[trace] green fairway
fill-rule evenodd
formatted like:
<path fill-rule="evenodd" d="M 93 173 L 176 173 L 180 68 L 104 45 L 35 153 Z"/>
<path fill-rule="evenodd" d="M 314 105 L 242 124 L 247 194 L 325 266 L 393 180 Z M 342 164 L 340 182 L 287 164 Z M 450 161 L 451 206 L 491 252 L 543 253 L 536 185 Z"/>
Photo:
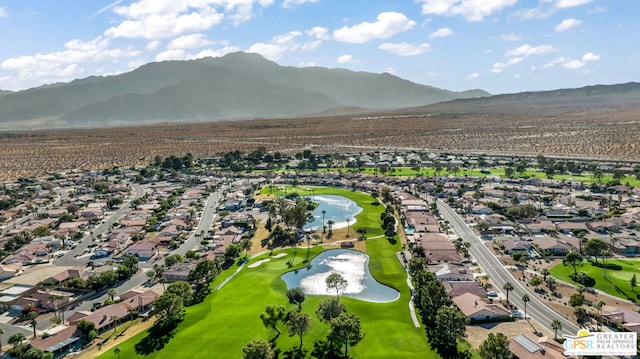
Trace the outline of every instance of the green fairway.
<path fill-rule="evenodd" d="M 635 301 L 640 301 L 640 288 L 632 289 L 630 283 L 631 278 L 635 273 L 640 285 L 640 260 L 628 259 L 607 259 L 607 264 L 620 266 L 622 268 L 618 270 L 610 269 L 606 270 L 606 278 L 604 277 L 605 269 L 594 266 L 591 262 L 586 260 L 580 265 L 576 266 L 577 272 L 585 272 L 596 281 L 594 288 L 623 299 Z M 571 280 L 570 275 L 574 273 L 572 265 L 566 266 L 562 263 L 555 266 L 551 269 L 551 274 L 557 278 L 567 282 L 577 284 Z"/>
<path fill-rule="evenodd" d="M 147 336 L 145 331 L 121 345 L 121 358 L 147 357 L 152 358 L 241 358 L 241 347 L 254 338 L 272 339 L 275 335 L 274 331 L 265 328 L 259 317 L 267 305 L 284 305 L 290 310 L 295 310 L 295 306 L 289 305 L 285 296 L 286 285 L 279 277 L 287 271 L 306 266 L 307 248 L 299 247 L 294 257 L 294 248 L 273 253 L 287 253 L 283 258 L 272 258 L 254 268 L 245 267 L 218 291 L 214 290 L 201 304 L 188 308 L 186 318 L 175 331 L 173 337 L 159 350 L 143 356 L 136 354 L 134 346 Z M 367 228 L 367 237 L 379 237 L 366 240 L 366 246 L 370 259 L 369 267 L 372 274 L 378 281 L 398 289 L 401 294 L 399 299 L 390 303 L 373 303 L 344 297 L 340 298 L 348 310 L 360 317 L 365 338 L 356 346 L 349 349 L 349 354 L 356 358 L 438 358 L 437 354 L 429 348 L 424 328 L 415 328 L 411 319 L 408 305 L 410 293 L 406 283 L 407 275 L 395 254 L 402 249 L 398 240 L 390 241 L 384 236 L 379 224 L 379 216 L 383 209 L 382 205 L 373 205 L 374 199 L 368 194 L 330 188 L 315 188 L 307 190 L 297 188 L 301 195 L 314 194 L 330 194 L 341 195 L 356 201 L 363 209 L 352 228 Z M 326 338 L 329 329 L 328 325 L 318 321 L 314 312 L 322 296 L 307 296 L 302 311 L 309 313 L 314 320 L 310 331 L 304 338 L 304 348 L 311 353 L 314 341 Z M 297 346 L 299 338 L 288 336 L 285 325 L 278 326 L 282 333 L 276 341 L 278 349 L 285 351 Z M 237 266 L 215 280 L 211 287 L 216 288 Z M 308 256 L 313 257 L 323 250 L 319 247 L 312 247 Z M 111 350 L 98 358 L 117 358 Z M 267 253 L 252 259 L 251 263 L 269 257 Z M 294 263 L 290 268 L 286 262 Z"/>

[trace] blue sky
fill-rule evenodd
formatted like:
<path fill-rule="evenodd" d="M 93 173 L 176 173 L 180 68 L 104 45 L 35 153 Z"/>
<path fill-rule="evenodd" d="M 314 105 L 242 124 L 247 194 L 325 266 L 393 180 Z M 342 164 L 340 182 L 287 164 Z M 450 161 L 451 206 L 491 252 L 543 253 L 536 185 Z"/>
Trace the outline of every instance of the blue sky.
<path fill-rule="evenodd" d="M 640 81 L 640 20 L 640 2 L 635 0 L 276 0 L 4 0 L 0 1 L 0 89 L 17 90 L 94 75 L 104 76 L 127 72 L 147 62 L 217 56 L 236 51 L 256 52 L 282 65 L 301 67 L 307 66 L 338 67 L 378 73 L 387 72 L 418 83 L 454 90 L 481 88 L 495 94 Z"/>

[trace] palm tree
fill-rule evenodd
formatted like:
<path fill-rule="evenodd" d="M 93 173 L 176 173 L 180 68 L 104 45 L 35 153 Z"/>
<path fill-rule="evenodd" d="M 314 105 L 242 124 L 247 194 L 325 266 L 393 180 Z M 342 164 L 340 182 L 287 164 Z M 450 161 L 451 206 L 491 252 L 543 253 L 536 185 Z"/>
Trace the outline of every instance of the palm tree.
<path fill-rule="evenodd" d="M 523 294 L 523 296 L 521 298 L 524 303 L 524 314 L 525 320 L 527 317 L 527 304 L 530 300 L 530 298 L 527 294 Z"/>
<path fill-rule="evenodd" d="M 347 232 L 346 236 L 349 237 L 349 225 L 351 218 L 349 217 L 346 218 L 347 226 Z"/>
<path fill-rule="evenodd" d="M 332 227 L 335 222 L 333 220 L 329 220 L 327 221 L 329 234 L 332 234 Z"/>
<path fill-rule="evenodd" d="M 108 295 L 111 301 L 114 301 L 115 295 L 116 297 L 116 292 L 114 288 L 110 288 L 107 293 L 108 293 Z"/>
<path fill-rule="evenodd" d="M 562 329 L 563 325 L 562 324 L 558 319 L 554 319 L 551 324 L 552 329 L 554 329 L 554 339 L 557 339 L 557 331 Z"/>
<path fill-rule="evenodd" d="M 509 282 L 506 282 L 503 286 L 503 288 L 506 292 L 506 301 L 508 305 L 509 303 L 509 292 L 514 289 L 513 285 Z"/>
<path fill-rule="evenodd" d="M 543 281 L 546 282 L 547 277 L 550 273 L 550 271 L 546 268 L 542 268 L 544 269 L 541 269 L 540 273 L 543 277 Z"/>
<path fill-rule="evenodd" d="M 322 221 L 323 233 L 325 233 L 326 232 L 325 221 L 326 210 L 323 210 L 321 211 L 322 215 Z"/>
<path fill-rule="evenodd" d="M 597 318 L 597 330 L 599 331 L 601 327 L 602 309 L 605 304 L 605 302 L 601 301 L 599 301 L 595 306 L 598 311 L 599 314 Z"/>
<path fill-rule="evenodd" d="M 30 322 L 30 325 L 33 329 L 33 338 L 35 339 L 37 336 L 36 331 L 37 323 L 36 318 L 37 318 L 39 314 L 37 311 L 33 310 L 30 310 L 28 314 L 28 318 Z"/>
<path fill-rule="evenodd" d="M 118 359 L 120 359 L 121 348 L 120 347 L 116 347 L 114 350 L 114 353 L 117 355 Z"/>

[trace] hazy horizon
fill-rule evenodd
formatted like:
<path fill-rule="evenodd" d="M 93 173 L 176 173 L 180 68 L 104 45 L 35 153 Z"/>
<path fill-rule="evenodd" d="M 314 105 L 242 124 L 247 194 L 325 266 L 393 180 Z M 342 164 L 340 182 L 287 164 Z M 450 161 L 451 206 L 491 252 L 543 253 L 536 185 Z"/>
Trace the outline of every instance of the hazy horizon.
<path fill-rule="evenodd" d="M 625 83 L 640 80 L 639 54 L 628 46 L 640 40 L 633 14 L 624 3 L 614 3 L 601 0 L 542 0 L 536 3 L 514 0 L 489 0 L 479 3 L 468 0 L 375 1 L 364 7 L 358 2 L 343 2 L 324 0 L 204 0 L 188 0 L 180 2 L 156 0 L 74 2 L 44 2 L 0 2 L 0 30 L 13 36 L 3 38 L 3 55 L 0 59 L 0 89 L 14 91 L 91 76 L 103 76 L 127 72 L 149 62 L 214 57 L 237 51 L 257 53 L 281 65 L 298 67 L 315 66 L 381 73 L 387 72 L 414 82 L 455 91 L 482 89 L 495 94 L 583 87 L 588 85 Z"/>

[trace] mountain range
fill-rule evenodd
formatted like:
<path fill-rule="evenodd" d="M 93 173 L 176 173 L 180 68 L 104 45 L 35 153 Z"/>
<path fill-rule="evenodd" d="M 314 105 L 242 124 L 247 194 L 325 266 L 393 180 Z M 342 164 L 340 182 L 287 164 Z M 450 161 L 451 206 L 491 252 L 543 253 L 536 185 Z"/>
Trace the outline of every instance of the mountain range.
<path fill-rule="evenodd" d="M 127 73 L 103 77 L 94 76 L 65 83 L 58 83 L 16 92 L 0 91 L 0 124 L 19 123 L 34 123 L 68 127 L 73 126 L 92 127 L 172 121 L 203 121 L 237 119 L 274 118 L 301 116 L 329 111 L 336 113 L 343 109 L 347 112 L 354 112 L 422 106 L 453 99 L 482 97 L 491 95 L 483 90 L 455 92 L 415 83 L 387 73 L 382 74 L 316 67 L 297 68 L 281 66 L 256 54 L 237 52 L 220 57 L 183 61 L 170 61 L 149 63 Z"/>

